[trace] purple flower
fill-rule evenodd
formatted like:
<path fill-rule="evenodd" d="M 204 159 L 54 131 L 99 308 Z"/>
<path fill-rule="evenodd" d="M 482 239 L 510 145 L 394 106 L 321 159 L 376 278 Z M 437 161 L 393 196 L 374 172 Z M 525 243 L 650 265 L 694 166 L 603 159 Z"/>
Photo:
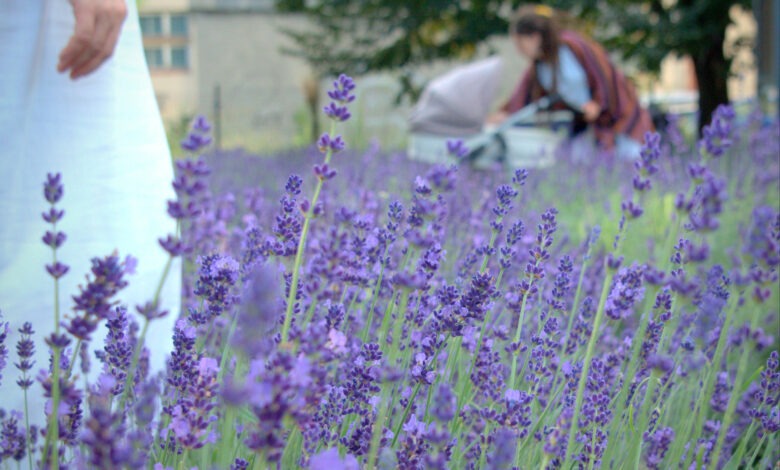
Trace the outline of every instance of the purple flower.
<path fill-rule="evenodd" d="M 454 157 L 459 160 L 469 154 L 469 150 L 461 139 L 455 139 L 446 141 L 446 146 L 448 154 Z"/>
<path fill-rule="evenodd" d="M 27 440 L 23 422 L 23 415 L 16 411 L 12 411 L 5 417 L 0 416 L 0 461 L 16 460 L 18 467 L 22 459 L 26 456 L 27 450 Z"/>
<path fill-rule="evenodd" d="M 166 250 L 172 257 L 176 257 L 180 256 L 184 254 L 188 254 L 192 252 L 192 248 L 188 245 L 178 238 L 171 235 L 169 235 L 164 239 L 160 238 L 158 241 L 162 248 Z"/>
<path fill-rule="evenodd" d="M 7 337 L 9 329 L 9 322 L 0 322 L 0 384 L 2 380 L 2 372 L 6 365 L 7 364 L 8 350 L 7 346 L 5 345 L 5 341 Z M 2 319 L 2 315 L 0 313 L 0 319 Z"/>
<path fill-rule="evenodd" d="M 351 115 L 346 105 L 354 100 L 355 96 L 352 92 L 355 88 L 354 81 L 349 77 L 342 74 L 334 81 L 332 89 L 328 91 L 328 95 L 333 101 L 323 108 L 324 113 L 333 120 L 341 122 L 348 120 Z M 329 145 L 331 147 L 332 141 Z"/>
<path fill-rule="evenodd" d="M 51 207 L 48 212 L 42 213 L 42 217 L 46 222 L 51 224 L 55 224 L 60 221 L 63 217 L 65 212 L 64 210 L 57 210 L 55 207 Z"/>
<path fill-rule="evenodd" d="M 28 389 L 33 383 L 32 377 L 29 374 L 35 363 L 34 359 L 35 345 L 32 339 L 34 332 L 31 322 L 25 322 L 19 330 L 20 338 L 16 346 L 19 362 L 15 364 L 16 368 L 23 374 L 17 380 L 17 384 L 24 390 Z M 0 352 L 3 348 L 2 343 L 4 343 L 0 338 Z M 0 371 L 4 368 L 0 364 Z M 1 333 L 0 337 L 5 337 Z M 1 331 L 3 326 L 0 326 Z"/>
<path fill-rule="evenodd" d="M 193 153 L 196 153 L 202 150 L 210 144 L 212 140 L 209 134 L 211 126 L 203 115 L 198 115 L 193 121 L 191 125 L 191 130 L 185 139 L 180 142 L 181 148 Z"/>
<path fill-rule="evenodd" d="M 314 165 L 314 172 L 316 177 L 321 180 L 329 180 L 336 176 L 337 172 L 329 167 L 326 163 L 321 165 Z"/>
<path fill-rule="evenodd" d="M 206 117 L 202 115 L 197 115 L 192 122 L 192 129 L 201 133 L 208 133 L 211 129 L 211 125 L 208 121 Z"/>
<path fill-rule="evenodd" d="M 652 187 L 651 180 L 647 177 L 656 173 L 659 170 L 655 163 L 659 158 L 661 154 L 661 139 L 660 134 L 653 132 L 645 132 L 645 141 L 640 152 L 640 159 L 633 163 L 638 173 L 634 176 L 633 183 L 634 190 L 638 192 L 643 192 L 648 190 Z"/>
<path fill-rule="evenodd" d="M 237 327 L 232 339 L 232 346 L 252 358 L 268 349 L 270 343 L 262 338 L 271 333 L 278 314 L 282 312 L 281 305 L 276 302 L 279 295 L 277 291 L 278 281 L 269 265 L 257 264 L 247 275 L 244 283 L 236 323 Z"/>
<path fill-rule="evenodd" d="M 47 179 L 44 183 L 44 196 L 47 201 L 53 205 L 57 203 L 62 198 L 64 191 L 64 186 L 62 183 L 62 176 L 59 172 L 55 174 L 47 173 Z"/>
<path fill-rule="evenodd" d="M 732 124 L 736 115 L 734 109 L 731 105 L 724 105 L 722 104 L 718 106 L 713 114 L 710 124 L 705 126 L 702 131 L 703 136 L 699 145 L 710 155 L 714 157 L 721 157 L 725 152 L 733 144 L 732 133 Z"/>
<path fill-rule="evenodd" d="M 647 358 L 647 367 L 651 369 L 656 370 L 662 374 L 660 375 L 665 375 L 671 372 L 674 368 L 674 360 L 669 356 L 661 354 L 650 354 Z"/>
<path fill-rule="evenodd" d="M 449 385 L 445 383 L 440 383 L 434 396 L 433 416 L 441 422 L 447 422 L 454 418 L 456 410 L 457 400 Z"/>
<path fill-rule="evenodd" d="M 194 294 L 200 297 L 205 303 L 207 317 L 196 316 L 192 318 L 199 324 L 204 324 L 208 321 L 218 316 L 232 307 L 237 302 L 237 296 L 233 291 L 233 287 L 239 279 L 239 264 L 232 257 L 214 254 L 198 257 L 199 269 Z"/>
<path fill-rule="evenodd" d="M 690 228 L 698 232 L 710 232 L 716 230 L 719 226 L 719 222 L 717 218 L 723 211 L 723 206 L 728 197 L 726 190 L 726 180 L 717 178 L 709 172 L 702 182 L 697 188 L 693 197 L 694 201 L 694 206 L 689 214 Z"/>
<path fill-rule="evenodd" d="M 329 133 L 323 133 L 317 141 L 317 146 L 321 153 L 326 153 L 331 150 L 333 153 L 337 153 L 343 150 L 346 144 L 340 135 L 336 135 L 335 137 L 331 137 Z"/>
<path fill-rule="evenodd" d="M 65 233 L 61 232 L 52 233 L 51 231 L 47 231 L 42 238 L 43 243 L 53 249 L 56 249 L 62 246 L 66 238 Z"/>
<path fill-rule="evenodd" d="M 96 355 L 103 364 L 103 372 L 110 375 L 115 380 L 115 384 L 110 391 L 114 395 L 120 395 L 124 390 L 125 383 L 129 370 L 135 343 L 129 335 L 129 323 L 126 309 L 122 307 L 118 307 L 113 310 L 109 316 L 106 324 L 108 331 L 104 341 L 104 350 L 96 352 Z"/>
<path fill-rule="evenodd" d="M 351 115 L 347 107 L 338 105 L 332 102 L 323 108 L 324 113 L 330 118 L 336 121 L 342 122 L 348 120 L 351 116 Z"/>
<path fill-rule="evenodd" d="M 642 284 L 642 267 L 635 265 L 629 268 L 624 268 L 620 270 L 610 292 L 605 305 L 605 314 L 614 320 L 618 320 L 631 312 L 634 305 L 642 299 L 644 295 L 644 288 Z"/>
<path fill-rule="evenodd" d="M 663 468 L 661 465 L 668 450 L 675 437 L 675 433 L 673 429 L 669 427 L 665 427 L 656 430 L 651 436 L 646 436 L 645 439 L 648 443 L 648 448 L 645 455 L 645 460 L 648 469 L 656 470 Z"/>
<path fill-rule="evenodd" d="M 513 175 L 512 180 L 513 185 L 517 188 L 524 186 L 526 181 L 529 174 L 528 170 L 524 169 L 516 169 Z"/>
<path fill-rule="evenodd" d="M 327 92 L 328 96 L 334 101 L 345 104 L 354 101 L 356 97 L 352 92 L 356 87 L 356 86 L 352 78 L 342 73 L 333 83 L 333 88 Z"/>
<path fill-rule="evenodd" d="M 192 369 L 193 374 L 183 395 L 169 413 L 172 418 L 168 428 L 173 434 L 178 444 L 185 448 L 196 449 L 216 440 L 216 434 L 210 429 L 212 424 L 218 417 L 212 412 L 216 406 L 215 398 L 218 387 L 217 376 L 219 369 L 216 359 L 202 356 Z"/>
<path fill-rule="evenodd" d="M 309 470 L 359 470 L 359 466 L 355 457 L 348 453 L 344 458 L 340 457 L 339 452 L 337 448 L 331 448 L 314 455 L 311 459 L 309 465 Z"/>
<path fill-rule="evenodd" d="M 98 258 L 92 258 L 91 279 L 89 276 L 86 287 L 79 287 L 80 294 L 73 297 L 74 303 L 73 310 L 82 314 L 73 316 L 63 324 L 66 330 L 75 337 L 86 341 L 90 340 L 91 334 L 95 331 L 100 320 L 108 318 L 110 310 L 116 302 L 113 298 L 120 290 L 127 286 L 127 282 L 123 278 L 126 271 L 123 265 L 115 254 L 102 259 Z"/>

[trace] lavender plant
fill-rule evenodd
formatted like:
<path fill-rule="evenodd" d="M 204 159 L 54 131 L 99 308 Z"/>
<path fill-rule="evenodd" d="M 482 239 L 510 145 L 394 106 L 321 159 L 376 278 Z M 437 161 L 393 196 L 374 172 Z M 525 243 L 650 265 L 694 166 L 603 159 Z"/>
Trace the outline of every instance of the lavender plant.
<path fill-rule="evenodd" d="M 182 313 L 172 333 L 174 347 L 163 374 L 151 375 L 144 333 L 159 313 L 159 289 L 134 311 L 112 300 L 136 262 L 114 254 L 96 259 L 71 308 L 58 316 L 57 330 L 48 336 L 52 365 L 37 375 L 32 360 L 34 324 L 0 326 L 0 369 L 10 362 L 4 332 L 18 329 L 18 387 L 50 397 L 48 428 L 32 429 L 25 417 L 40 410 L 4 410 L 0 415 L 0 460 L 33 467 L 120 468 L 342 469 L 773 468 L 780 458 L 780 378 L 777 341 L 780 249 L 780 157 L 764 150 L 779 147 L 778 123 L 754 118 L 744 120 L 730 107 L 719 108 L 700 143 L 691 146 L 678 135 L 647 134 L 641 158 L 631 164 L 606 160 L 595 166 L 563 159 L 553 169 L 513 172 L 413 163 L 397 152 L 350 150 L 332 127 L 313 148 L 263 159 L 238 152 L 207 153 L 209 124 L 199 118 L 182 145 L 193 157 L 177 162 L 176 199 L 168 204 L 168 213 L 179 222 L 180 232 L 160 238 L 162 249 L 186 262 Z M 47 269 L 55 281 L 69 270 L 55 256 L 65 237 L 55 226 L 61 217 L 62 176 L 48 175 L 44 192 L 50 207 L 43 218 L 52 225 L 43 240 L 54 252 Z M 356 83 L 343 75 L 335 80 L 325 112 L 336 124 L 348 119 Z M 101 372 L 95 381 L 81 385 L 76 365 L 96 328 L 107 328 L 106 340 L 96 355 Z M 447 144 L 454 162 L 468 152 L 460 141 Z M 308 179 L 297 175 L 312 157 L 322 158 Z"/>

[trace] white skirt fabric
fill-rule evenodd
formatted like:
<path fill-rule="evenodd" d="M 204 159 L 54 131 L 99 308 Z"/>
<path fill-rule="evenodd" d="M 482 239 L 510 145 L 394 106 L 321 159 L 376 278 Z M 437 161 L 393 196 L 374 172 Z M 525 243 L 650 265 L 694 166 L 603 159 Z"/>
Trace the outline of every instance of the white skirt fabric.
<path fill-rule="evenodd" d="M 123 260 L 127 254 L 139 259 L 136 273 L 128 277 L 129 285 L 119 296 L 139 325 L 143 320 L 134 307 L 152 299 L 168 257 L 156 240 L 175 231 L 175 223 L 166 215 L 166 200 L 175 197 L 171 186 L 173 167 L 144 56 L 135 0 L 127 0 L 128 14 L 114 56 L 93 74 L 75 81 L 56 71 L 58 55 L 75 29 L 72 8 L 67 0 L 3 0 L 0 4 L 0 305 L 1 321 L 11 323 L 6 345 L 10 354 L 0 382 L 0 408 L 23 410 L 23 397 L 16 383 L 16 345 L 19 329 L 26 320 L 34 323 L 36 351 L 34 373 L 49 367 L 48 349 L 42 339 L 53 331 L 54 282 L 43 267 L 52 260 L 51 250 L 40 241 L 49 226 L 40 216 L 49 207 L 42 194 L 47 172 L 62 172 L 65 193 L 58 206 L 66 212 L 57 228 L 68 235 L 57 259 L 70 266 L 70 272 L 60 280 L 61 316 L 71 315 L 73 296 L 84 283 L 93 257 L 103 257 L 116 251 Z M 160 371 L 172 346 L 172 326 L 179 313 L 181 281 L 180 263 L 176 260 L 162 292 L 161 306 L 170 312 L 168 317 L 151 323 L 146 343 L 152 345 L 151 368 Z M 36 381 L 29 406 L 33 423 L 42 423 L 42 387 Z M 102 323 L 93 337 L 91 349 L 102 348 L 106 329 Z M 91 354 L 93 379 L 100 371 L 100 365 Z"/>

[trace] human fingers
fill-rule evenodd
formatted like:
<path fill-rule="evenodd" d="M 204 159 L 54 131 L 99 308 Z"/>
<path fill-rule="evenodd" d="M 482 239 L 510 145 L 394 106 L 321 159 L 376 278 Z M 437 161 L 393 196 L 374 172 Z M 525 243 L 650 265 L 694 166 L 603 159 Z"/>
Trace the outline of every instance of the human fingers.
<path fill-rule="evenodd" d="M 96 17 L 93 9 L 84 7 L 81 2 L 75 0 L 71 2 L 74 10 L 75 23 L 74 32 L 60 53 L 57 68 L 58 72 L 64 72 L 72 68 L 74 63 L 80 59 L 90 47 L 91 40 L 94 34 Z"/>
<path fill-rule="evenodd" d="M 71 78 L 78 78 L 93 72 L 112 55 L 121 32 L 121 28 L 127 13 L 127 9 L 124 0 L 70 0 L 73 6 L 76 23 L 73 35 L 61 53 L 58 71 L 63 72 L 69 70 Z"/>
<path fill-rule="evenodd" d="M 75 62 L 71 70 L 70 78 L 75 79 L 88 75 L 93 72 L 101 66 L 113 53 L 121 28 L 109 23 L 99 23 L 95 36 L 94 47 L 90 48 L 89 53 L 82 56 L 82 60 Z"/>

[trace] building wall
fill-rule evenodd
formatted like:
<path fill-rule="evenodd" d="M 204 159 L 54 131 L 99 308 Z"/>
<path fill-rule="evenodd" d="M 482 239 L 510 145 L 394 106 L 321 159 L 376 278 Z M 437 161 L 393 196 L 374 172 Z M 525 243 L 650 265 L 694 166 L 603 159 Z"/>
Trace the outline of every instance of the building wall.
<path fill-rule="evenodd" d="M 213 12 L 192 12 L 191 16 L 193 49 L 193 61 L 198 87 L 197 100 L 199 111 L 219 121 L 222 143 L 228 145 L 245 141 L 275 147 L 279 141 L 301 132 L 295 121 L 296 113 L 305 113 L 304 82 L 312 74 L 305 62 L 282 54 L 281 48 L 287 44 L 286 37 L 278 31 L 283 27 L 295 26 L 301 20 L 295 16 L 247 12 L 240 14 Z"/>

